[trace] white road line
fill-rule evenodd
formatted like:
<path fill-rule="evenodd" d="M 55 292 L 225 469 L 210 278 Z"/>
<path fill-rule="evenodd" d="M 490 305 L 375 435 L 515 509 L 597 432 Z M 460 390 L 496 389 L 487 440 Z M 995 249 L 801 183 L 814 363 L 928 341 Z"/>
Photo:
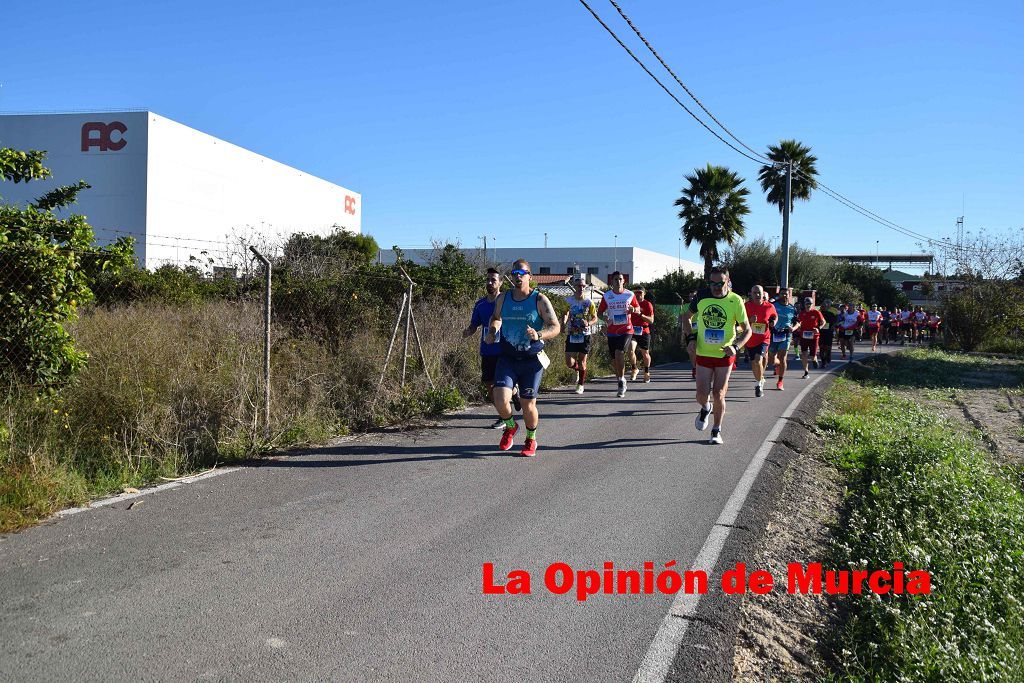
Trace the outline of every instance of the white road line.
<path fill-rule="evenodd" d="M 719 559 L 722 549 L 737 518 L 769 452 L 774 445 L 787 420 L 815 385 L 849 361 L 842 361 L 835 368 L 818 376 L 799 393 L 782 414 L 770 431 L 766 440 L 756 452 L 723 509 L 696 558 L 691 569 L 704 571 L 710 577 Z M 633 680 L 634 683 L 663 683 L 684 637 L 691 617 L 695 615 L 700 595 L 679 592 L 659 628 Z"/>
<path fill-rule="evenodd" d="M 189 484 L 231 472 L 238 471 L 241 467 L 230 467 L 215 470 L 148 488 L 143 489 L 135 493 L 125 493 L 92 502 L 84 507 L 70 508 L 57 512 L 52 516 L 62 518 L 93 509 L 110 505 L 160 491 L 176 488 L 185 484 Z"/>

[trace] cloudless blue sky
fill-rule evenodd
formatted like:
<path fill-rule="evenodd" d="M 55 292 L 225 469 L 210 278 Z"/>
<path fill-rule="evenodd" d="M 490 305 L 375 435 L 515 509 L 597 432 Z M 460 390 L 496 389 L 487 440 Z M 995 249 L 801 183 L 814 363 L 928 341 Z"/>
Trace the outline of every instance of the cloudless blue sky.
<path fill-rule="evenodd" d="M 728 166 L 744 177 L 751 192 L 747 236 L 776 236 L 782 227 L 777 209 L 767 205 L 756 181 L 758 167 L 715 140 L 644 74 L 576 0 L 407 2 L 111 1 L 92 3 L 60 1 L 5 3 L 0 13 L 8 39 L 0 69 L 0 111 L 144 108 L 363 193 L 363 228 L 383 245 L 424 246 L 431 237 L 478 245 L 480 235 L 497 236 L 497 246 L 541 246 L 547 230 L 551 247 L 621 244 L 676 254 L 679 225 L 674 206 L 688 172 L 709 162 Z M 890 5 L 783 1 L 772 3 L 699 3 L 623 0 L 621 6 L 681 78 L 728 127 L 755 150 L 791 137 L 812 146 L 823 182 L 891 221 L 937 238 L 953 235 L 965 196 L 967 230 L 1006 231 L 1024 226 L 1024 4 L 1017 0 L 977 3 L 916 1 Z M 872 252 L 919 251 L 913 240 L 875 224 L 820 193 L 794 211 L 791 237 L 802 245 L 833 253 Z M 606 0 L 587 0 L 652 68 L 656 63 Z M 683 257 L 698 260 L 695 246 Z"/>

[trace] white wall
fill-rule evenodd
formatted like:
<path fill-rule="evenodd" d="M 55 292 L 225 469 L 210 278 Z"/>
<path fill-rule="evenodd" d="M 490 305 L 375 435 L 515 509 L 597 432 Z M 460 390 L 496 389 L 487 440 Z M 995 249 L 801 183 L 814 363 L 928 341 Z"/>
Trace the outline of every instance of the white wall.
<path fill-rule="evenodd" d="M 55 173 L 53 179 L 25 184 L 0 183 L 0 196 L 23 205 L 57 186 L 87 180 L 93 187 L 81 193 L 71 212 L 85 215 L 95 230 L 99 244 L 107 244 L 128 233 L 136 237 L 139 261 L 150 267 L 167 262 L 181 263 L 204 249 L 219 262 L 241 249 L 227 245 L 227 236 L 240 233 L 254 239 L 260 235 L 269 243 L 279 242 L 292 232 L 327 233 L 335 225 L 353 232 L 361 232 L 362 195 L 149 112 L 110 112 L 106 113 L 0 115 L 0 145 L 24 150 L 37 149 L 49 151 L 46 164 Z M 98 142 L 103 132 L 94 130 L 83 152 L 83 125 L 99 124 L 104 128 L 116 123 L 118 130 L 109 129 L 111 146 L 104 150 Z"/>
<path fill-rule="evenodd" d="M 576 266 L 584 273 L 588 272 L 588 268 L 597 267 L 597 278 L 607 281 L 608 275 L 616 269 L 628 275 L 629 282 L 644 282 L 656 279 L 679 269 L 680 263 L 675 257 L 635 247 L 621 246 L 620 247 L 538 248 L 519 249 L 510 247 L 487 250 L 486 258 L 508 268 L 515 259 L 523 258 L 529 261 L 534 272 L 539 274 L 542 267 L 549 267 L 551 274 L 565 274 L 568 268 Z M 406 250 L 405 257 L 424 264 L 433 254 L 433 250 Z M 695 273 L 703 273 L 703 265 L 683 260 L 680 264 L 684 270 Z M 381 250 L 381 263 L 393 264 L 396 258 L 391 250 Z M 481 253 L 480 249 L 463 248 L 463 251 L 477 255 Z"/>
<path fill-rule="evenodd" d="M 45 164 L 54 173 L 51 179 L 24 184 L 0 183 L 0 193 L 6 200 L 23 204 L 33 200 L 54 187 L 72 184 L 85 179 L 92 187 L 79 193 L 78 202 L 62 214 L 74 213 L 85 215 L 94 228 L 100 245 L 112 242 L 121 234 L 108 231 L 112 228 L 142 236 L 146 226 L 147 143 L 148 139 L 146 112 L 121 112 L 115 113 L 0 115 L 0 146 L 24 150 L 34 149 L 48 151 Z M 110 124 L 123 123 L 124 133 L 111 131 L 110 140 L 121 149 L 104 149 L 90 143 L 86 151 L 82 151 L 83 126 L 90 123 Z M 101 137 L 97 131 L 88 135 L 95 140 Z M 138 239 L 139 251 L 143 250 L 142 239 Z"/>
<path fill-rule="evenodd" d="M 262 235 L 272 242 L 281 242 L 292 232 L 328 233 L 335 225 L 352 232 L 361 233 L 362 197 L 357 193 L 155 114 L 149 113 L 150 139 L 147 227 L 150 245 L 147 251 L 147 265 L 153 266 L 162 259 L 178 260 L 183 251 L 194 251 L 195 247 L 218 249 L 222 247 L 187 240 L 225 241 L 233 234 Z M 163 236 L 174 236 L 182 239 L 170 240 Z"/>

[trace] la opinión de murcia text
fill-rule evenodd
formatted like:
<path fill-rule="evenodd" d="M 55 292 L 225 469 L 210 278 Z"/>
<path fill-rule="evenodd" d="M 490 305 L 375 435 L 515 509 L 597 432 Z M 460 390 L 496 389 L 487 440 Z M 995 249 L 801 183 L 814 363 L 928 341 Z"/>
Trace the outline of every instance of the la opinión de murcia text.
<path fill-rule="evenodd" d="M 596 595 L 674 594 L 680 592 L 703 595 L 708 592 L 709 582 L 707 571 L 699 570 L 676 571 L 674 559 L 659 567 L 652 562 L 645 562 L 641 570 L 616 568 L 612 562 L 605 562 L 602 570 L 588 569 L 574 569 L 566 563 L 556 562 L 548 566 L 543 575 L 543 588 L 554 595 L 574 594 L 579 602 Z M 820 563 L 787 564 L 786 587 L 788 593 L 845 595 L 874 594 L 914 595 L 931 593 L 931 576 L 925 570 L 906 570 L 902 562 L 894 562 L 892 568 L 869 570 L 865 569 L 825 570 Z M 770 572 L 763 570 L 748 571 L 745 563 L 737 563 L 734 568 L 724 571 L 718 584 L 726 595 L 766 594 L 775 590 L 775 579 Z M 533 593 L 532 578 L 527 570 L 514 569 L 495 579 L 494 563 L 483 563 L 483 593 L 487 595 L 529 595 Z"/>

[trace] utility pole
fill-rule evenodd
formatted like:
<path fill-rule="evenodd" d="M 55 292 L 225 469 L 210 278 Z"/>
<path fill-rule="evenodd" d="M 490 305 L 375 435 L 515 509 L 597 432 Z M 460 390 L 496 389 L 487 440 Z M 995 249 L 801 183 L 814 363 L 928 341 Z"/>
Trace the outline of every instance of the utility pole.
<path fill-rule="evenodd" d="M 781 262 L 780 285 L 783 290 L 788 289 L 789 267 L 789 228 L 792 185 L 792 164 L 788 159 L 785 163 L 786 178 L 785 187 L 785 202 L 783 210 L 783 225 L 781 249 Z"/>
<path fill-rule="evenodd" d="M 544 248 L 546 249 L 548 246 L 548 233 L 546 232 L 544 232 Z"/>
<path fill-rule="evenodd" d="M 614 236 L 614 266 L 613 271 L 618 271 L 617 260 L 617 233 Z"/>
<path fill-rule="evenodd" d="M 677 271 L 681 269 L 681 242 L 682 238 L 680 237 L 677 242 Z"/>

